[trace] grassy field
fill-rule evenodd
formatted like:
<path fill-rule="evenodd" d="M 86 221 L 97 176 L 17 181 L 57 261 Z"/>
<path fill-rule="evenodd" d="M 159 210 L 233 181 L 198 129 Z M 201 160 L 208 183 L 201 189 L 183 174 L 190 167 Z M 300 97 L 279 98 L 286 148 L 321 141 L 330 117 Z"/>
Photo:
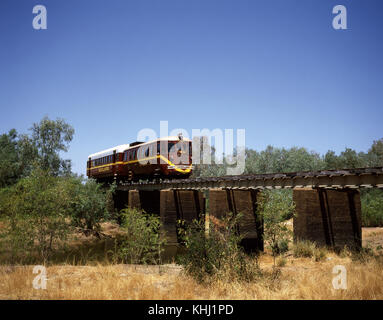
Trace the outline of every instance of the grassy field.
<path fill-rule="evenodd" d="M 115 265 L 105 260 L 98 264 L 91 261 L 84 265 L 71 265 L 70 261 L 47 267 L 47 288 L 38 290 L 33 288 L 32 283 L 35 276 L 32 271 L 34 266 L 14 266 L 6 265 L 0 266 L 0 299 L 383 299 L 383 259 L 381 255 L 377 258 L 376 254 L 382 251 L 379 248 L 383 240 L 383 228 L 363 228 L 363 244 L 375 249 L 375 258 L 370 255 L 357 259 L 348 255 L 339 255 L 330 252 L 322 261 L 316 262 L 314 258 L 295 258 L 291 252 L 287 253 L 283 260 L 279 260 L 280 272 L 276 277 L 272 271 L 273 259 L 267 252 L 260 257 L 259 264 L 263 274 L 257 281 L 250 282 L 230 282 L 219 280 L 213 280 L 207 284 L 200 284 L 183 273 L 182 268 L 173 263 L 160 266 Z M 331 271 L 335 265 L 345 265 L 347 272 L 347 290 L 335 290 L 331 282 L 335 276 Z"/>

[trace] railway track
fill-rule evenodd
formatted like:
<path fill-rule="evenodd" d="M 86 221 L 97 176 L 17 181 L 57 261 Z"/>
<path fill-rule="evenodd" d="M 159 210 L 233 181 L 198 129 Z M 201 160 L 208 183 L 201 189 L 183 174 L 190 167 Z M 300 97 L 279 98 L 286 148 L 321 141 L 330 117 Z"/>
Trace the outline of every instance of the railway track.
<path fill-rule="evenodd" d="M 138 182 L 118 185 L 117 189 L 122 191 L 135 190 L 145 190 L 149 191 L 169 189 L 184 190 L 199 190 L 214 189 L 218 188 L 223 189 L 275 189 L 305 187 L 337 189 L 351 188 L 355 189 L 362 188 L 383 188 L 383 167 L 371 167 L 367 168 L 332 170 L 310 171 L 285 173 L 265 174 L 246 175 L 211 177 L 204 177 L 174 180 L 154 181 Z"/>

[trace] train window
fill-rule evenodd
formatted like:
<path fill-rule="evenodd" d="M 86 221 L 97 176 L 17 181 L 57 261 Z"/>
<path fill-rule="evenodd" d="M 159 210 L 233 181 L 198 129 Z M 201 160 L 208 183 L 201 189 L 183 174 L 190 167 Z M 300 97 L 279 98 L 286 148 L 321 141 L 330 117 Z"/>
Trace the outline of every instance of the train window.
<path fill-rule="evenodd" d="M 160 143 L 158 140 L 157 145 L 157 154 L 160 154 Z"/>
<path fill-rule="evenodd" d="M 149 155 L 149 145 L 145 151 L 145 157 L 148 157 Z"/>

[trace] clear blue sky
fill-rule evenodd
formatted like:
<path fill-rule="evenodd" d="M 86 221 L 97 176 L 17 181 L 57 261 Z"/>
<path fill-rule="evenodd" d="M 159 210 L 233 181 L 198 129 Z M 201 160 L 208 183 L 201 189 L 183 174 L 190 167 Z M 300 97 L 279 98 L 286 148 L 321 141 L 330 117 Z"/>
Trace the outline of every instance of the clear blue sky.
<path fill-rule="evenodd" d="M 346 146 L 365 152 L 373 141 L 383 137 L 383 0 L 116 0 L 103 1 L 67 0 L 0 0 L 0 134 L 14 128 L 25 133 L 30 126 L 46 115 L 52 118 L 61 117 L 74 126 L 76 132 L 69 151 L 64 157 L 72 159 L 74 172 L 84 173 L 87 155 L 116 145 L 135 141 L 138 130 L 148 127 L 159 131 L 159 120 L 168 120 L 170 129 L 182 127 L 191 132 L 191 128 L 246 128 L 246 146 L 260 150 L 269 144 L 279 147 L 301 146 L 323 153 L 330 149 L 340 153 Z M 339 3 L 345 5 L 348 11 L 348 30 L 333 30 L 332 25 L 332 8 Z M 45 5 L 48 12 L 48 29 L 37 31 L 32 28 L 32 7 L 37 4 Z"/>

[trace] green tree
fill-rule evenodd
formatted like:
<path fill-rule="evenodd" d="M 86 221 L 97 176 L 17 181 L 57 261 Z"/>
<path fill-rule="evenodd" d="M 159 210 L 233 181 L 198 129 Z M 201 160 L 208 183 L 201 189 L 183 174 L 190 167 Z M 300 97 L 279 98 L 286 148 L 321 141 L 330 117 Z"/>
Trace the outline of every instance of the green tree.
<path fill-rule="evenodd" d="M 134 264 L 147 263 L 151 263 L 156 264 L 160 263 L 161 255 L 164 246 L 166 242 L 164 237 L 160 234 L 161 224 L 160 217 L 158 216 L 148 214 L 138 210 L 129 208 L 121 210 L 122 218 L 122 229 L 124 233 L 118 247 L 118 255 L 123 261 Z"/>
<path fill-rule="evenodd" d="M 105 190 L 102 186 L 92 179 L 87 180 L 84 182 L 82 177 L 71 177 L 64 180 L 67 190 L 70 190 L 71 195 L 70 206 L 70 212 L 73 225 L 78 228 L 87 236 L 93 234 L 100 238 L 101 227 L 100 223 L 109 218 L 109 213 L 107 209 L 107 200 L 109 197 L 108 193 L 113 192 L 112 190 Z"/>
<path fill-rule="evenodd" d="M 336 155 L 334 151 L 330 150 L 325 154 L 324 159 L 324 165 L 325 169 L 331 170 L 340 169 L 340 162 L 337 155 Z"/>
<path fill-rule="evenodd" d="M 35 168 L 29 177 L 21 179 L 17 184 L 2 191 L 0 199 L 0 208 L 3 218 L 5 218 L 7 228 L 2 232 L 14 257 L 21 253 L 25 254 L 37 251 L 39 260 L 44 263 L 48 261 L 55 246 L 65 239 L 70 229 L 67 213 L 69 209 L 70 199 L 70 195 L 65 187 L 65 184 L 60 183 L 60 179 L 52 176 L 47 172 L 39 168 Z"/>
<path fill-rule="evenodd" d="M 20 166 L 18 153 L 17 134 L 16 129 L 11 129 L 8 134 L 4 134 L 0 135 L 0 188 L 10 185 L 14 183 L 19 179 L 20 175 Z"/>
<path fill-rule="evenodd" d="M 383 166 L 383 138 L 381 139 L 373 142 L 373 143 L 371 147 L 368 152 L 369 166 Z"/>
<path fill-rule="evenodd" d="M 345 151 L 341 152 L 341 153 L 338 159 L 339 159 L 339 164 L 340 168 L 345 169 L 354 168 L 358 168 L 363 166 L 363 153 L 359 153 L 359 154 L 354 150 L 350 148 L 346 148 Z"/>
<path fill-rule="evenodd" d="M 274 260 L 274 267 L 276 260 L 276 256 L 288 248 L 288 239 L 291 232 L 287 227 L 285 222 L 286 218 L 292 216 L 295 208 L 294 203 L 285 196 L 284 192 L 277 190 L 271 191 L 267 190 L 262 192 L 257 202 L 258 204 L 258 211 L 264 222 L 264 239 L 271 250 Z"/>
<path fill-rule="evenodd" d="M 39 164 L 41 168 L 48 171 L 53 175 L 68 174 L 71 170 L 71 161 L 61 159 L 59 152 L 68 152 L 69 144 L 72 141 L 74 133 L 73 127 L 65 122 L 63 119 L 50 120 L 48 117 L 44 117 L 39 123 L 34 123 L 31 129 L 31 135 L 29 143 L 35 146 L 37 152 Z"/>

